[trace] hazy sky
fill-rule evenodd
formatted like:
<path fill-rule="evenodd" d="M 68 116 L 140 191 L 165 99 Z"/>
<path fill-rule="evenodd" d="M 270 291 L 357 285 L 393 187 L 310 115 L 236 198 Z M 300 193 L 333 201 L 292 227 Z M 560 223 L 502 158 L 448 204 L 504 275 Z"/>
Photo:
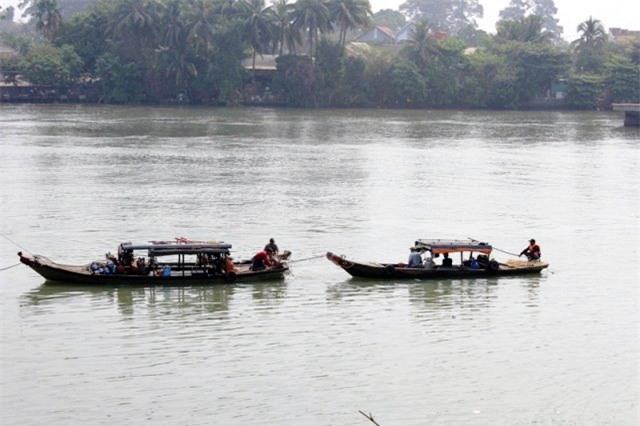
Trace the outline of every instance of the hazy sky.
<path fill-rule="evenodd" d="M 602 21 L 606 28 L 613 27 L 640 30 L 640 0 L 555 0 L 555 4 L 558 9 L 558 17 L 564 29 L 564 39 L 571 40 L 576 38 L 576 28 L 578 24 L 591 16 Z M 499 11 L 506 7 L 510 0 L 479 0 L 484 8 L 484 18 L 479 21 L 480 27 L 489 32 L 495 32 L 495 23 L 499 17 Z M 387 8 L 396 9 L 407 0 L 370 0 L 374 11 Z M 18 4 L 19 0 L 0 0 L 0 5 L 4 7 Z M 271 1 L 266 0 L 267 4 Z"/>
<path fill-rule="evenodd" d="M 577 38 L 576 26 L 591 16 L 595 19 L 599 19 L 604 24 L 606 29 L 613 27 L 640 30 L 640 0 L 555 0 L 555 4 L 558 11 L 557 17 L 564 28 L 563 38 L 570 40 Z M 510 0 L 479 0 L 484 8 L 484 16 L 479 22 L 480 28 L 490 32 L 495 32 L 495 23 L 499 18 L 499 12 L 509 4 Z M 407 0 L 370 0 L 374 11 L 387 8 L 396 9 Z"/>

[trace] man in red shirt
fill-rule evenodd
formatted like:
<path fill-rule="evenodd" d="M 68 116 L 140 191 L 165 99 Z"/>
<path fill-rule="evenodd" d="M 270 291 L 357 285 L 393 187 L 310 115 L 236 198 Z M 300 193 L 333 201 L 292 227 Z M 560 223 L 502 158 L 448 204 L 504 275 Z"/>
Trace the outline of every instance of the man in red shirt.
<path fill-rule="evenodd" d="M 252 265 L 251 270 L 261 270 L 274 265 L 269 255 L 266 250 L 262 250 L 255 254 L 252 260 Z"/>

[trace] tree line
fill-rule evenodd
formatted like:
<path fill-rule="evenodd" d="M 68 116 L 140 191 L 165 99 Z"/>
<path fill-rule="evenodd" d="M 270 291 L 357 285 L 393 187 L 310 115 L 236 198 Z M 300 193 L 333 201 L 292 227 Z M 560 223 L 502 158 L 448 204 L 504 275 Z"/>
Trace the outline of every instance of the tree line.
<path fill-rule="evenodd" d="M 98 85 L 106 103 L 162 102 L 180 96 L 194 103 L 230 104 L 259 96 L 287 106 L 485 108 L 511 109 L 532 106 L 535 100 L 550 97 L 554 84 L 566 94 L 565 105 L 574 108 L 605 108 L 613 102 L 638 102 L 640 98 L 640 41 L 624 44 L 609 43 L 603 23 L 590 17 L 577 27 L 580 37 L 569 44 L 562 41 L 552 0 L 513 0 L 502 12 L 494 35 L 478 30 L 474 19 L 483 13 L 478 0 L 407 0 L 398 11 L 383 11 L 373 14 L 368 0 L 277 0 L 267 5 L 264 0 L 98 0 L 82 12 L 64 18 L 57 0 L 23 0 L 21 6 L 31 18 L 28 24 L 11 23 L 12 19 L 1 20 L 2 41 L 19 51 L 19 57 L 1 64 L 6 79 L 19 75 L 36 85 L 66 87 L 82 84 Z M 405 23 L 404 17 L 410 17 L 410 39 L 397 46 L 368 46 L 348 43 L 357 32 L 392 19 L 396 27 Z M 271 78 L 256 78 L 255 61 L 266 54 L 277 54 L 277 69 Z M 252 61 L 248 70 L 240 62 L 248 57 Z M 434 36 L 438 30 L 449 34 L 443 39 Z M 34 27 L 37 37 L 28 31 Z"/>

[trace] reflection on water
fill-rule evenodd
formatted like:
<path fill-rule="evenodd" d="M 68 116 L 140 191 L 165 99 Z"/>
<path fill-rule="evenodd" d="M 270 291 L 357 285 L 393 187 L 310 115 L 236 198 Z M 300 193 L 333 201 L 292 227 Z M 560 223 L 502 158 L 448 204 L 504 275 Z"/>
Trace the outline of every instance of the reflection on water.
<path fill-rule="evenodd" d="M 39 306 L 49 304 L 54 304 L 59 299 L 65 299 L 77 297 L 105 297 L 112 298 L 117 289 L 107 287 L 83 286 L 68 286 L 46 282 L 38 287 L 23 294 L 20 299 L 23 305 Z"/>
<path fill-rule="evenodd" d="M 503 283 L 501 278 L 478 279 L 472 280 L 461 279 L 400 281 L 399 282 L 370 280 L 353 278 L 327 287 L 327 299 L 334 302 L 349 302 L 358 298 L 369 297 L 378 298 L 385 295 L 390 296 L 400 293 L 415 307 L 414 313 L 426 310 L 450 310 L 455 307 L 464 307 L 464 309 L 486 306 L 495 298 L 495 293 L 499 285 L 509 285 L 509 278 L 505 277 Z"/>
<path fill-rule="evenodd" d="M 102 305 L 116 305 L 123 315 L 134 315 L 136 309 L 153 310 L 161 310 L 167 313 L 187 310 L 193 312 L 211 313 L 228 310 L 237 286 L 227 285 L 180 287 L 121 287 L 117 288 L 82 286 L 68 286 L 52 284 L 44 284 L 36 289 L 28 292 L 21 296 L 21 305 L 37 307 L 56 306 L 61 300 L 67 303 L 77 303 L 81 304 L 85 301 L 96 302 Z"/>
<path fill-rule="evenodd" d="M 137 310 L 144 312 L 160 312 L 170 315 L 177 312 L 202 313 L 214 313 L 229 310 L 235 295 L 239 291 L 250 294 L 252 299 L 264 306 L 271 305 L 276 306 L 284 301 L 286 297 L 286 282 L 277 280 L 265 283 L 182 287 L 167 286 L 145 287 L 121 287 L 115 288 L 71 285 L 67 286 L 58 284 L 46 283 L 33 290 L 27 292 L 20 297 L 21 305 L 27 307 L 56 308 L 60 302 L 82 304 L 86 302 L 103 306 L 116 305 L 122 315 L 135 315 Z"/>
<path fill-rule="evenodd" d="M 284 280 L 282 281 L 275 281 L 267 283 L 257 283 L 250 285 L 252 298 L 265 304 L 276 305 L 282 303 L 286 295 L 286 284 Z"/>

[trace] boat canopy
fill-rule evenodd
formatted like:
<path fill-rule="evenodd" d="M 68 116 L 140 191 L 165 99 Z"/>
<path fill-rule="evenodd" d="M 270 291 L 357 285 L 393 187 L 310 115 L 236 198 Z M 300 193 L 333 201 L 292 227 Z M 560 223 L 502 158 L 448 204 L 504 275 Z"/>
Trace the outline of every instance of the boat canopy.
<path fill-rule="evenodd" d="M 216 253 L 225 254 L 229 254 L 232 245 L 224 242 L 191 242 L 187 243 L 159 242 L 154 242 L 143 244 L 121 243 L 121 250 L 131 252 L 137 250 L 148 250 L 149 257 L 182 254 L 212 254 Z"/>
<path fill-rule="evenodd" d="M 431 252 L 434 254 L 439 254 L 459 252 L 476 252 L 488 255 L 492 252 L 492 246 L 489 244 L 484 242 L 461 240 L 424 239 L 420 239 L 415 241 L 415 247 L 418 249 L 423 249 Z"/>

